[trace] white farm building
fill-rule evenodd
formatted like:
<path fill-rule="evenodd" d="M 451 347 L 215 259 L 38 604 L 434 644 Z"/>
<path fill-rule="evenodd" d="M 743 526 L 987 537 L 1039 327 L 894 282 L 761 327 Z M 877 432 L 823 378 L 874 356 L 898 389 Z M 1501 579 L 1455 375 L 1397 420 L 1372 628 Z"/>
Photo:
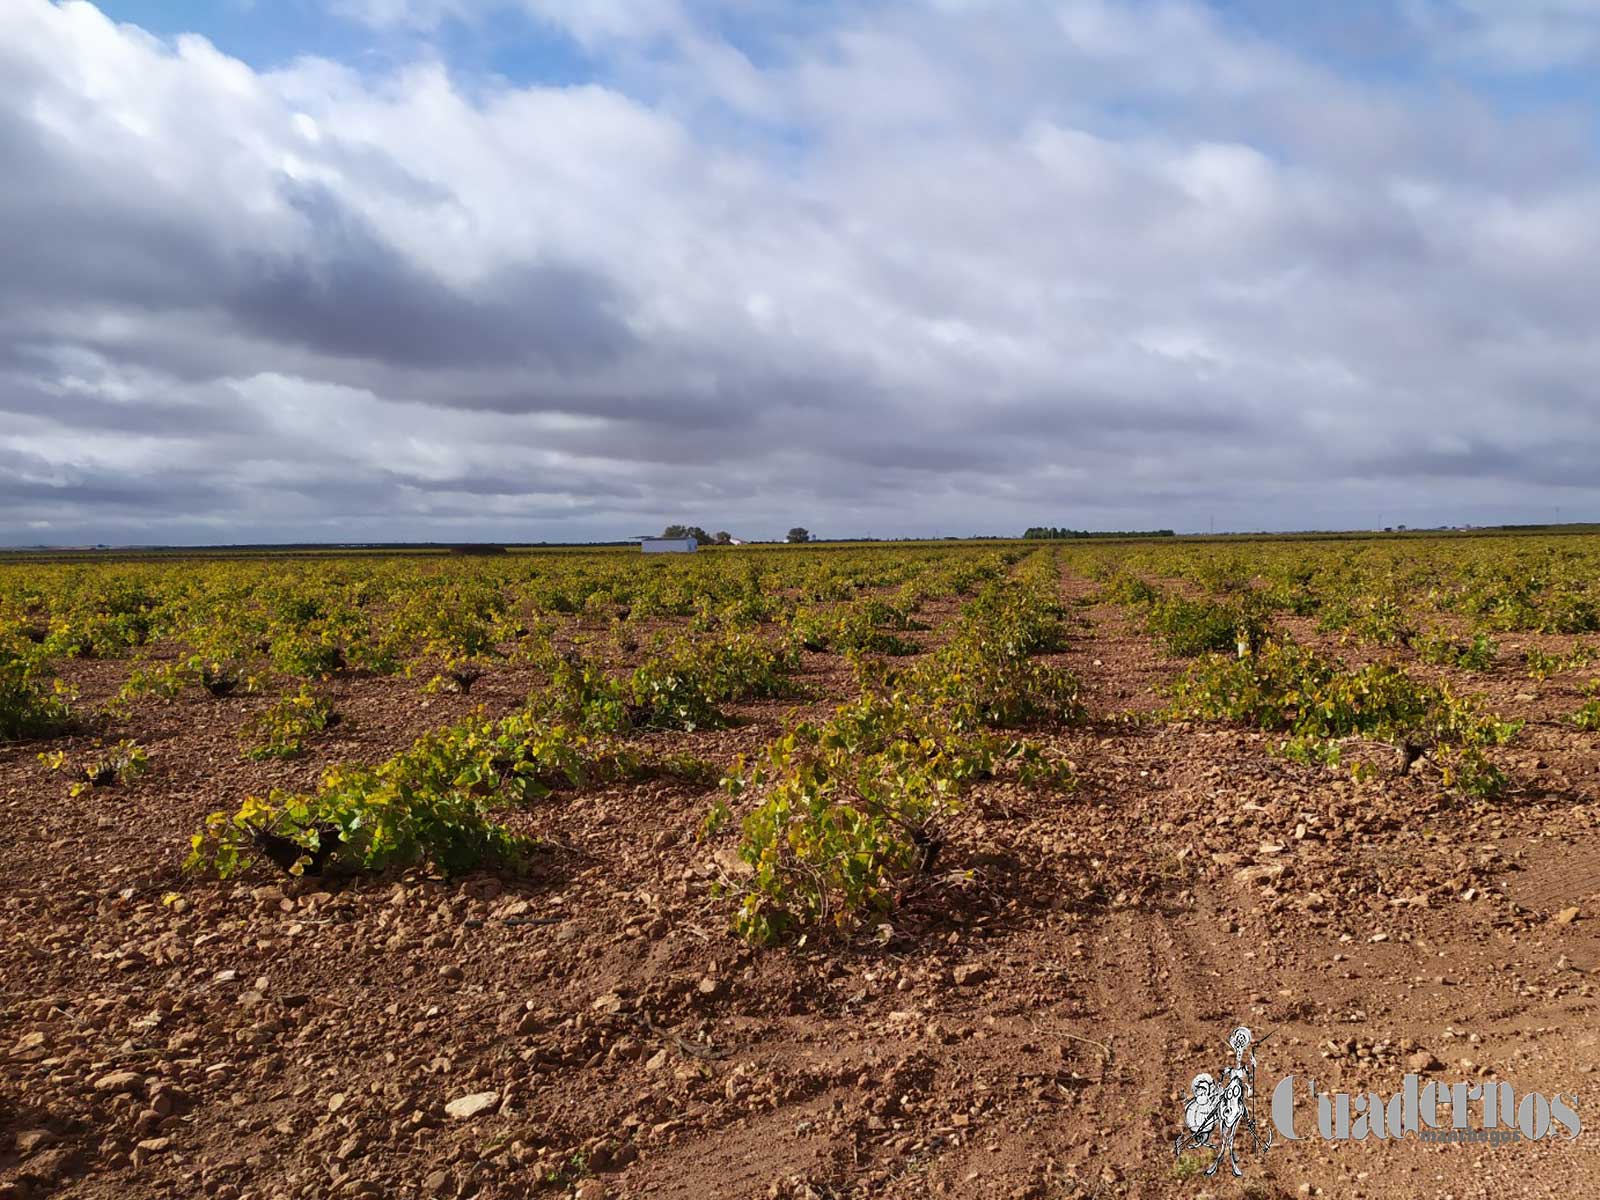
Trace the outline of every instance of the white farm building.
<path fill-rule="evenodd" d="M 694 537 L 674 538 L 648 537 L 641 539 L 641 550 L 647 554 L 672 553 L 694 553 L 697 549 L 698 543 Z"/>

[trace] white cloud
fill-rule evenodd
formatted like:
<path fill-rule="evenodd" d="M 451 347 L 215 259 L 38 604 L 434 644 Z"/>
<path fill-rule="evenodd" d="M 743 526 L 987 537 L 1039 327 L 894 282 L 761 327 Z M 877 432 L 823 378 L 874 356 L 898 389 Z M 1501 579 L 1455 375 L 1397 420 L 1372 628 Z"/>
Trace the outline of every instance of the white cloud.
<path fill-rule="evenodd" d="M 1202 504 L 1237 524 L 1364 519 L 1374 478 L 1466 507 L 1483 488 L 1585 487 L 1598 435 L 1574 403 L 1593 375 L 1596 162 L 1561 111 L 1511 121 L 1476 97 L 1425 108 L 1239 29 L 1195 0 L 946 3 L 809 18 L 751 57 L 726 30 L 726 20 L 782 19 L 779 9 L 632 4 L 528 7 L 615 63 L 610 85 L 528 86 L 460 76 L 432 57 L 385 74 L 312 58 L 259 72 L 191 36 L 167 45 L 81 5 L 18 0 L 0 10 L 0 150 L 15 185 L 0 193 L 1 496 L 19 538 L 40 519 L 62 530 L 147 527 L 178 536 L 225 519 L 267 538 L 347 526 L 351 536 L 396 536 L 483 522 L 483 536 L 627 535 L 671 516 L 762 534 L 804 523 L 846 532 L 1006 530 L 1033 523 L 1196 526 Z M 417 30 L 484 15 L 484 5 L 367 3 L 360 16 Z"/>

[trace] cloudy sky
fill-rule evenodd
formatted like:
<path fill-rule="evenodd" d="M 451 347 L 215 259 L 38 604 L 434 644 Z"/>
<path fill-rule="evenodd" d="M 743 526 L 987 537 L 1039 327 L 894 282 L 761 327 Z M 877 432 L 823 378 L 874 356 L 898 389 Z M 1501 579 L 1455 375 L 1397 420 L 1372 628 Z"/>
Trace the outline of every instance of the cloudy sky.
<path fill-rule="evenodd" d="M 1596 117 L 1600 0 L 807 0 L 0 0 L 0 543 L 612 538 L 684 521 L 760 538 L 800 523 L 828 535 L 1015 533 L 1030 524 L 1193 530 L 1600 519 L 1600 147 Z"/>

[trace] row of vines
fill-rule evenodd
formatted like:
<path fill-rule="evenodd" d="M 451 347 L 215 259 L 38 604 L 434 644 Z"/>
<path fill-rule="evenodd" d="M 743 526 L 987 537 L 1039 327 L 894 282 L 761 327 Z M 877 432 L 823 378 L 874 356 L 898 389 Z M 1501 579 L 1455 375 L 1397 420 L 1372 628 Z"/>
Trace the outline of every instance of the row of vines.
<path fill-rule="evenodd" d="M 133 785 L 149 768 L 149 752 L 130 736 L 147 705 L 250 703 L 239 752 L 251 759 L 301 756 L 345 721 L 336 701 L 339 681 L 390 675 L 416 691 L 470 694 L 483 678 L 514 670 L 527 695 L 433 729 L 381 762 L 336 764 L 311 789 L 250 795 L 206 819 L 189 846 L 189 867 L 225 878 L 264 862 L 293 873 L 427 866 L 446 872 L 519 869 L 542 850 L 516 812 L 594 787 L 668 777 L 714 797 L 701 834 L 733 868 L 721 882 L 735 928 L 755 942 L 851 930 L 883 913 L 939 866 L 951 823 L 977 786 L 1000 779 L 1035 789 L 1070 789 L 1074 776 L 1049 735 L 1084 718 L 1076 679 L 1060 662 L 1072 619 L 1059 598 L 1062 569 L 1096 580 L 1099 598 L 1121 604 L 1170 654 L 1192 661 L 1171 689 L 1169 719 L 1233 722 L 1270 732 L 1280 753 L 1304 763 L 1339 765 L 1355 746 L 1392 745 L 1406 771 L 1422 760 L 1449 793 L 1482 801 L 1507 790 L 1496 752 L 1520 733 L 1457 683 L 1455 673 L 1520 672 L 1535 680 L 1582 670 L 1600 657 L 1599 539 L 1568 537 L 1303 543 L 896 547 L 712 553 L 669 562 L 600 551 L 467 561 L 402 557 L 0 565 L 0 742 L 37 742 L 41 759 L 71 776 L 73 790 Z M 758 752 L 728 764 L 672 752 L 669 734 L 737 724 L 739 706 L 762 701 L 813 706 Z M 811 693 L 805 663 L 821 652 L 848 665 L 849 695 Z M 71 682 L 89 662 L 101 664 L 99 699 L 86 703 Z M 1571 720 L 1581 729 L 1600 729 L 1600 679 Z M 1352 653 L 1304 645 L 1294 634 L 1308 629 Z"/>

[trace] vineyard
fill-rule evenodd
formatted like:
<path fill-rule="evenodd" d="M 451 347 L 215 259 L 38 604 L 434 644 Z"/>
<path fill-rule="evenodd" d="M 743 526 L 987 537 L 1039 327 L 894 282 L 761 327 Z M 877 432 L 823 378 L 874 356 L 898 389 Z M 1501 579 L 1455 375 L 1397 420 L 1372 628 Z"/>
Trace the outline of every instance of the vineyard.
<path fill-rule="evenodd" d="M 1196 1195 L 1193 1163 L 1172 1157 L 1183 1085 L 1216 1062 L 1232 1025 L 1278 1030 L 1262 1065 L 1346 1091 L 1393 1091 L 1406 1070 L 1579 1095 L 1599 1061 L 1593 1041 L 1600 890 L 1600 537 L 1584 535 L 1246 541 L 1094 538 L 1046 528 L 1025 542 L 732 548 L 656 558 L 614 551 L 439 555 L 0 560 L 0 1050 L 0 1197 L 178 1195 L 230 1200 L 325 1197 L 1054 1197 Z M 1561 1145 L 1474 1161 L 1470 1148 L 1301 1142 L 1252 1162 L 1245 1195 L 1377 1196 L 1494 1190 L 1497 1178 L 1589 1195 L 1600 1175 L 1592 1155 Z"/>

